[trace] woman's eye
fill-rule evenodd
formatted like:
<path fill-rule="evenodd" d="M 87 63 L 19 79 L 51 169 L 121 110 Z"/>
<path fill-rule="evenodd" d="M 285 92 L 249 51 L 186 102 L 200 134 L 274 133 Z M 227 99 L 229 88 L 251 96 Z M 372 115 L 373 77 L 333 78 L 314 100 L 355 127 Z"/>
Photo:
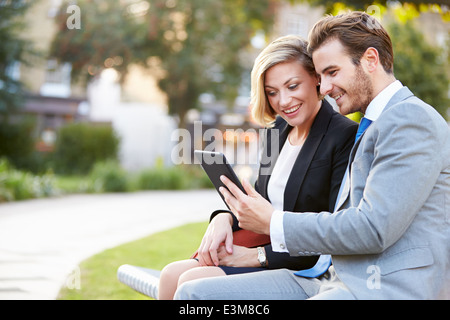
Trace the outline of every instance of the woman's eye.
<path fill-rule="evenodd" d="M 329 72 L 330 77 L 331 76 L 335 76 L 337 72 L 337 70 L 333 70 Z"/>
<path fill-rule="evenodd" d="M 272 97 L 276 95 L 276 92 L 274 91 L 269 91 L 265 93 L 267 94 L 267 95 Z"/>
<path fill-rule="evenodd" d="M 298 86 L 298 84 L 295 84 L 291 85 L 288 87 L 290 91 L 291 90 L 295 90 Z"/>

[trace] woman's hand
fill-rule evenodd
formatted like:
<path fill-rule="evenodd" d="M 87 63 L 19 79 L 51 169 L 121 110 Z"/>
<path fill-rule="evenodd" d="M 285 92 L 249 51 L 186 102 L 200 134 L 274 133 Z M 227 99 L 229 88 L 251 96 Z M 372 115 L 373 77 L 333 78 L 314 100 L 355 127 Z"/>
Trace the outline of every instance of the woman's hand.
<path fill-rule="evenodd" d="M 221 187 L 220 191 L 224 197 L 226 202 L 236 216 L 239 222 L 239 227 L 256 233 L 270 235 L 270 222 L 274 209 L 269 201 L 262 197 L 247 181 L 243 181 L 243 186 L 247 194 L 245 194 L 232 182 L 226 176 L 221 176 L 221 181 L 225 184 L 227 188 Z"/>
<path fill-rule="evenodd" d="M 198 251 L 198 257 L 200 265 L 205 266 L 219 266 L 218 250 L 221 245 L 225 244 L 224 250 L 230 254 L 233 254 L 233 233 L 232 229 L 233 219 L 230 213 L 220 213 L 212 219 L 205 233 Z"/>
<path fill-rule="evenodd" d="M 233 245 L 233 253 L 230 255 L 224 247 L 224 246 L 219 247 L 218 253 L 219 261 L 220 265 L 232 267 L 259 267 L 261 266 L 258 260 L 258 253 L 256 248 L 248 248 L 240 246 Z"/>

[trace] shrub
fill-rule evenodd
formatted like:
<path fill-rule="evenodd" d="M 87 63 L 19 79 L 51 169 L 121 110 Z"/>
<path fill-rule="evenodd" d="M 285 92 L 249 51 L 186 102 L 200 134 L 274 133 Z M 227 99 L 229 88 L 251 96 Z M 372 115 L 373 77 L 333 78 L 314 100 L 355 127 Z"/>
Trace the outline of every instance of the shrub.
<path fill-rule="evenodd" d="M 88 174 L 92 169 L 95 163 L 109 159 L 116 159 L 119 144 L 119 140 L 111 127 L 103 125 L 96 125 L 84 123 L 75 123 L 63 127 L 59 130 L 57 139 L 55 145 L 54 157 L 55 169 L 56 173 L 69 174 Z"/>
<path fill-rule="evenodd" d="M 56 194 L 57 192 L 54 179 L 53 174 L 49 172 L 41 176 L 36 176 L 28 172 L 19 171 L 11 167 L 7 160 L 3 159 L 0 159 L 0 202 L 29 199 L 50 196 Z"/>
<path fill-rule="evenodd" d="M 445 53 L 445 49 L 440 47 L 431 45 L 427 40 L 422 32 L 414 23 L 414 21 L 409 21 L 404 24 L 393 23 L 387 26 L 392 39 L 395 58 L 394 70 L 397 79 L 401 81 L 403 85 L 408 86 L 415 95 L 435 108 L 444 118 L 448 118 L 447 112 L 450 101 L 448 96 L 449 84 L 449 80 L 447 72 L 449 67 L 446 60 L 449 56 Z"/>
<path fill-rule="evenodd" d="M 5 158 L 17 168 L 24 168 L 28 169 L 30 159 L 34 150 L 34 145 L 33 132 L 35 128 L 35 122 L 29 118 L 26 118 L 18 122 L 14 123 L 3 119 L 0 124 L 0 157 Z"/>
<path fill-rule="evenodd" d="M 105 191 L 103 192 L 123 192 L 127 191 L 127 174 L 115 160 L 107 160 L 109 161 L 100 162 L 95 165 L 91 173 L 91 178 L 94 182 L 94 187 L 97 192 Z"/>
<path fill-rule="evenodd" d="M 182 172 L 176 167 L 167 168 L 163 167 L 156 167 L 154 168 L 145 170 L 141 172 L 138 178 L 138 188 L 144 190 L 176 190 L 185 189 L 185 180 Z"/>
<path fill-rule="evenodd" d="M 145 190 L 178 190 L 187 189 L 210 188 L 213 186 L 206 174 L 200 168 L 191 166 L 183 166 L 165 167 L 161 164 L 157 164 L 154 168 L 142 171 L 137 180 L 137 188 Z"/>

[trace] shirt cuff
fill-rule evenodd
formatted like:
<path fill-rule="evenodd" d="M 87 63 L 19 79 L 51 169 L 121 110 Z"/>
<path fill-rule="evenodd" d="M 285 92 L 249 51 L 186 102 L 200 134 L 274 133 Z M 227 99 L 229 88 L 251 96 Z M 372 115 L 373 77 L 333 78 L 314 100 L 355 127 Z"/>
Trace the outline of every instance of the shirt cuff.
<path fill-rule="evenodd" d="M 284 229 L 283 224 L 284 212 L 279 210 L 275 210 L 272 215 L 270 225 L 270 234 L 272 249 L 275 252 L 286 253 L 288 252 L 287 247 L 285 242 Z"/>

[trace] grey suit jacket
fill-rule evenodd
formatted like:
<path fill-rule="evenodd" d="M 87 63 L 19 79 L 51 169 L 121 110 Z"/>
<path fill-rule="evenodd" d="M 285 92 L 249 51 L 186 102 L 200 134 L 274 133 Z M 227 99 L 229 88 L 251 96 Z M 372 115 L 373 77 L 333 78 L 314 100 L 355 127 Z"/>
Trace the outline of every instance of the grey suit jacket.
<path fill-rule="evenodd" d="M 336 213 L 286 213 L 283 224 L 287 246 L 291 255 L 332 254 L 333 264 L 339 278 L 358 299 L 431 299 L 450 298 L 450 130 L 448 124 L 433 108 L 414 96 L 408 88 L 404 87 L 394 95 L 378 119 L 368 129 L 352 150 L 350 158 L 350 190 Z"/>

